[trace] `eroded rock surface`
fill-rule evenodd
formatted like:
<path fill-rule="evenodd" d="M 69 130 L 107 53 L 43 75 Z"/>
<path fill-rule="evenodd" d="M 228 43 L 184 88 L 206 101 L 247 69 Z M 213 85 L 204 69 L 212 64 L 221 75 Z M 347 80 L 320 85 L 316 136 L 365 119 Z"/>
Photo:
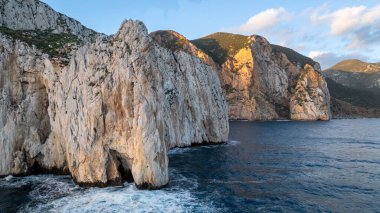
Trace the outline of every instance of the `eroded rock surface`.
<path fill-rule="evenodd" d="M 186 146 L 196 143 L 216 143 L 228 141 L 228 123 L 227 106 L 215 71 L 196 57 L 185 52 L 174 52 L 157 44 L 149 35 L 143 23 L 136 21 L 125 21 L 116 36 L 99 36 L 95 42 L 86 44 L 70 54 L 70 60 L 67 66 L 58 63 L 34 47 L 1 34 L 0 55 L 0 91 L 2 95 L 0 101 L 0 147 L 0 175 L 26 175 L 39 172 L 70 173 L 78 184 L 105 186 L 111 184 L 120 184 L 125 180 L 134 181 L 138 187 L 152 189 L 162 187 L 168 183 L 168 160 L 167 153 L 170 148 Z"/>
<path fill-rule="evenodd" d="M 83 40 L 91 40 L 97 33 L 94 31 L 85 27 L 79 22 L 73 19 L 55 11 L 50 7 L 46 4 L 40 1 L 34 0 L 0 0 L 0 25 L 14 30 L 22 30 L 45 31 L 50 31 L 57 34 L 62 33 L 70 33 L 77 36 Z"/>
<path fill-rule="evenodd" d="M 0 117 L 0 175 L 13 174 L 26 174 L 32 170 L 35 164 L 41 156 L 41 149 L 50 133 L 50 121 L 47 110 L 49 104 L 47 91 L 42 72 L 44 69 L 44 58 L 40 52 L 34 48 L 30 47 L 24 43 L 18 41 L 14 42 L 8 38 L 0 34 Z"/>
<path fill-rule="evenodd" d="M 229 119 L 261 120 L 291 119 L 296 120 L 330 120 L 330 95 L 325 80 L 320 73 L 320 67 L 318 63 L 290 49 L 270 44 L 265 38 L 258 36 L 246 36 L 224 33 L 216 33 L 206 37 L 189 42 L 182 36 L 172 31 L 152 33 L 156 41 L 170 48 L 174 44 L 181 44 L 174 47 L 191 53 L 204 61 L 218 71 L 222 87 L 226 96 L 229 107 Z M 193 44 L 199 48 L 196 50 Z M 209 55 L 206 59 L 204 54 Z M 207 62 L 211 60 L 215 63 Z"/>
<path fill-rule="evenodd" d="M 48 84 L 52 95 L 50 99 L 50 113 L 53 132 L 52 136 L 66 145 L 67 158 L 70 171 L 77 181 L 86 183 L 114 181 L 121 179 L 120 168 L 127 173 L 131 172 L 135 183 L 140 186 L 146 185 L 150 188 L 165 185 L 168 181 L 168 168 L 167 149 L 176 146 L 188 146 L 193 143 L 212 142 L 222 142 L 227 140 L 228 127 L 225 101 L 215 72 L 211 70 L 197 58 L 184 52 L 174 53 L 158 45 L 151 39 L 142 23 L 129 21 L 124 23 L 119 32 L 112 38 L 103 38 L 78 50 L 67 67 L 59 73 L 54 69 L 47 70 L 47 75 L 56 79 Z"/>
<path fill-rule="evenodd" d="M 293 120 L 329 120 L 331 116 L 330 109 L 330 97 L 325 79 L 321 75 L 315 71 L 313 67 L 309 65 L 306 65 L 304 70 L 302 70 L 295 88 L 295 92 L 292 96 L 290 100 L 290 118 Z"/>

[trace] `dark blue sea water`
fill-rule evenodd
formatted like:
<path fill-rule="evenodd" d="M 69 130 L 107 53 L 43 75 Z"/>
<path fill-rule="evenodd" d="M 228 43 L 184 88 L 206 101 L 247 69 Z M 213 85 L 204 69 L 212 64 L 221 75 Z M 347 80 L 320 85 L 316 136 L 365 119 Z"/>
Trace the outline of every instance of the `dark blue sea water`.
<path fill-rule="evenodd" d="M 131 184 L 127 184 L 123 187 L 97 188 L 86 189 L 75 186 L 68 176 L 35 176 L 24 178 L 14 178 L 0 179 L 0 212 L 16 211 L 25 212 L 192 212 L 380 212 L 380 119 L 362 119 L 360 120 L 335 120 L 328 122 L 230 122 L 230 139 L 229 144 L 171 150 L 170 156 L 170 173 L 171 181 L 168 188 L 155 191 L 139 191 Z"/>

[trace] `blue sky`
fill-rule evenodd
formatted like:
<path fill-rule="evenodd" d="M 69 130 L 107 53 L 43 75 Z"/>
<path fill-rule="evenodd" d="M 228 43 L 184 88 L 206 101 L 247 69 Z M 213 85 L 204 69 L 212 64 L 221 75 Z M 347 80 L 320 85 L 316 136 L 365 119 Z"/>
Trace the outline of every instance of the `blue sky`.
<path fill-rule="evenodd" d="M 114 0 L 110 1 L 92 0 L 67 0 L 63 1 L 53 0 L 43 0 L 56 10 L 78 20 L 88 27 L 100 32 L 111 34 L 115 33 L 124 19 L 137 19 L 143 21 L 150 31 L 169 29 L 175 30 L 190 39 L 198 38 L 219 31 L 223 31 L 248 35 L 256 34 L 264 36 L 272 43 L 289 47 L 305 55 L 310 56 L 321 63 L 323 68 L 327 68 L 340 60 L 351 58 L 357 58 L 371 62 L 380 62 L 380 2 L 373 0 L 339 0 L 331 1 L 309 0 L 268 0 L 264 1 L 250 0 L 138 0 Z"/>

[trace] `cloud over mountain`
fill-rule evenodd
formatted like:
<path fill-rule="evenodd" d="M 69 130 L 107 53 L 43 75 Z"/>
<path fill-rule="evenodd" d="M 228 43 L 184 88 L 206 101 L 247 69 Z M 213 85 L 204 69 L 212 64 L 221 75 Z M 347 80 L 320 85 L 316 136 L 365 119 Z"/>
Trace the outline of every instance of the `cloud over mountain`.
<path fill-rule="evenodd" d="M 238 31 L 244 33 L 256 34 L 259 31 L 267 30 L 265 29 L 271 28 L 280 23 L 283 22 L 290 20 L 292 16 L 285 8 L 281 7 L 279 8 L 271 8 L 261 12 L 251 17 L 243 24 L 238 28 Z"/>
<path fill-rule="evenodd" d="M 348 41 L 347 47 L 352 48 L 367 47 L 375 42 L 378 42 L 380 38 L 380 5 L 373 7 L 359 6 L 347 7 L 328 12 L 323 13 L 317 10 L 311 17 L 311 21 L 315 24 L 320 24 L 324 25 L 327 24 L 329 28 L 329 33 L 333 36 L 340 37 Z"/>

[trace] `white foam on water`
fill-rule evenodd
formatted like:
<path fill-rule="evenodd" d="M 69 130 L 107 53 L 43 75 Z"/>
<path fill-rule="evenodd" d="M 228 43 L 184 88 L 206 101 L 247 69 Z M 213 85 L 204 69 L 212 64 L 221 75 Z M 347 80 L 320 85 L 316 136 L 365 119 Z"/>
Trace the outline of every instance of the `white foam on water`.
<path fill-rule="evenodd" d="M 32 201 L 18 211 L 21 212 L 107 212 L 198 212 L 220 212 L 212 204 L 206 201 L 202 201 L 193 196 L 187 187 L 181 188 L 180 184 L 188 185 L 192 184 L 184 182 L 195 181 L 191 179 L 187 180 L 184 176 L 175 177 L 176 186 L 160 190 L 149 191 L 147 190 L 139 190 L 132 184 L 127 183 L 122 187 L 94 188 L 85 189 L 77 186 L 68 180 L 58 176 L 53 176 L 49 177 L 30 177 L 17 179 L 19 184 L 25 182 L 34 184 L 33 190 L 28 194 Z M 197 182 L 192 185 L 196 186 Z"/>
<path fill-rule="evenodd" d="M 27 185 L 33 185 L 51 182 L 55 180 L 60 179 L 69 178 L 69 176 L 62 176 L 44 175 L 38 175 L 38 176 L 18 177 L 8 176 L 0 181 L 0 187 L 16 188 L 21 187 Z"/>
<path fill-rule="evenodd" d="M 228 180 L 226 181 L 213 179 L 208 181 L 210 182 L 208 183 L 224 184 L 258 184 L 263 183 L 263 181 L 249 180 L 244 181 L 236 180 Z"/>
<path fill-rule="evenodd" d="M 192 148 L 190 147 L 185 147 L 183 148 L 179 147 L 175 147 L 177 148 L 170 149 L 168 153 L 168 154 L 173 155 L 182 154 L 186 152 L 191 151 Z"/>
<path fill-rule="evenodd" d="M 195 212 L 215 212 L 213 208 L 201 203 L 196 199 L 187 191 L 173 192 L 162 190 L 150 191 L 142 190 L 138 190 L 135 186 L 130 184 L 122 188 L 115 187 L 102 189 L 96 188 L 87 189 L 84 193 L 78 193 L 55 200 L 46 204 L 40 205 L 26 209 L 25 210 L 29 212 Z"/>
<path fill-rule="evenodd" d="M 10 175 L 4 178 L 6 181 L 10 181 L 13 177 L 14 176 Z"/>
<path fill-rule="evenodd" d="M 230 145 L 235 146 L 241 143 L 240 141 L 233 140 L 229 140 L 231 141 L 228 141 L 227 145 Z"/>
<path fill-rule="evenodd" d="M 206 145 L 195 147 L 182 147 L 184 148 L 179 147 L 173 148 L 169 150 L 168 154 L 171 155 L 179 155 L 185 153 L 190 152 L 197 149 L 210 149 L 219 148 L 225 146 L 235 146 L 241 143 L 240 141 L 233 140 L 229 140 L 227 143 L 221 144 Z"/>
<path fill-rule="evenodd" d="M 82 189 L 78 186 L 72 183 L 72 181 L 67 179 L 63 181 L 63 178 L 51 176 L 52 177 L 44 177 L 41 181 L 41 182 L 36 183 L 29 195 L 32 198 L 37 202 L 39 202 L 46 203 L 65 196 L 70 195 L 77 192 L 83 191 L 85 189 Z"/>

